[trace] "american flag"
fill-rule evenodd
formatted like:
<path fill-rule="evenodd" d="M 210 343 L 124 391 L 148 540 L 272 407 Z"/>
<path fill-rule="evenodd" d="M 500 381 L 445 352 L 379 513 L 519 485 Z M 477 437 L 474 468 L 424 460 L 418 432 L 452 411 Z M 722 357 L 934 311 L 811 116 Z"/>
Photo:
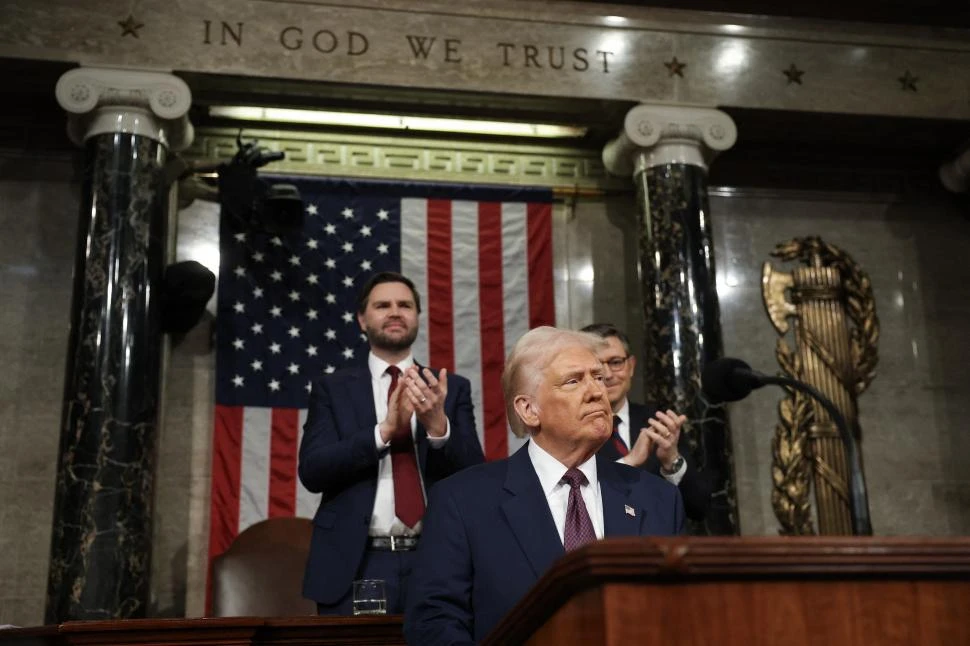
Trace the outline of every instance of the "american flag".
<path fill-rule="evenodd" d="M 460 374 L 470 380 L 479 436 L 487 459 L 503 458 L 521 445 L 507 427 L 500 380 L 506 354 L 518 337 L 532 327 L 553 324 L 551 191 L 547 189 L 406 183 L 263 175 L 266 182 L 294 184 L 299 190 L 305 207 L 305 227 L 299 232 L 277 237 L 250 230 L 245 223 L 223 213 L 220 228 L 220 262 L 218 295 L 216 394 L 209 559 L 224 552 L 238 533 L 262 519 L 279 516 L 313 516 L 320 497 L 304 490 L 297 477 L 297 453 L 313 378 L 365 359 L 369 348 L 356 320 L 356 300 L 360 286 L 376 271 L 399 271 L 414 281 L 422 298 L 419 336 L 412 350 L 417 361 Z"/>

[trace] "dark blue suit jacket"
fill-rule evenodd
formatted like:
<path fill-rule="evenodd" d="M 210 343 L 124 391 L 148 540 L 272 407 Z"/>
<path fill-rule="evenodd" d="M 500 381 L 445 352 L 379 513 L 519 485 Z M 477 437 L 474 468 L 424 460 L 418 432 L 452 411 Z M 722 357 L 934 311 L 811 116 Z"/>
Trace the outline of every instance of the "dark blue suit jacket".
<path fill-rule="evenodd" d="M 433 491 L 407 597 L 405 633 L 409 644 L 428 646 L 479 642 L 565 552 L 526 446 L 507 459 L 472 468 L 441 482 Z M 606 537 L 680 534 L 685 516 L 678 488 L 654 475 L 597 457 L 597 471 L 601 489 Z M 634 509 L 634 517 L 625 512 L 626 505 Z"/>
<path fill-rule="evenodd" d="M 315 515 L 311 546 L 304 579 L 303 592 L 305 597 L 326 604 L 337 603 L 350 589 L 364 552 L 375 498 L 380 454 L 375 445 L 374 429 L 377 423 L 370 372 L 365 364 L 335 372 L 318 379 L 313 385 L 299 456 L 299 478 L 309 492 L 323 492 L 321 503 Z M 465 467 L 483 462 L 483 453 L 476 433 L 469 381 L 465 378 L 449 374 L 445 411 L 450 423 L 450 438 L 443 448 L 431 450 L 425 429 L 418 423 L 415 439 L 420 467 L 426 488 Z"/>
<path fill-rule="evenodd" d="M 710 474 L 698 470 L 692 455 L 686 434 L 682 433 L 678 445 L 679 452 L 686 460 L 686 471 L 678 486 L 682 496 L 687 517 L 699 522 L 703 521 L 710 505 L 715 485 Z M 630 448 L 635 444 L 643 427 L 647 426 L 647 420 L 655 415 L 656 409 L 629 401 L 630 425 Z M 614 446 L 612 441 L 607 441 L 597 453 L 611 461 L 617 461 L 621 456 Z M 652 474 L 660 475 L 660 462 L 654 451 L 641 467 Z"/>

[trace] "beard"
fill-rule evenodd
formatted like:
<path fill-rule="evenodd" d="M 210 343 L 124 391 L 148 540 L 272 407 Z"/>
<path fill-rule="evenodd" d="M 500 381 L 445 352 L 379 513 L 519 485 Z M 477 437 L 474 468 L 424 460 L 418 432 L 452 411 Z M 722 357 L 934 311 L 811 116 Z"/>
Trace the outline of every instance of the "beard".
<path fill-rule="evenodd" d="M 417 327 L 411 328 L 403 336 L 393 337 L 387 334 L 381 329 L 368 326 L 365 331 L 370 346 L 389 351 L 396 352 L 402 351 L 411 347 L 416 339 L 417 333 Z"/>

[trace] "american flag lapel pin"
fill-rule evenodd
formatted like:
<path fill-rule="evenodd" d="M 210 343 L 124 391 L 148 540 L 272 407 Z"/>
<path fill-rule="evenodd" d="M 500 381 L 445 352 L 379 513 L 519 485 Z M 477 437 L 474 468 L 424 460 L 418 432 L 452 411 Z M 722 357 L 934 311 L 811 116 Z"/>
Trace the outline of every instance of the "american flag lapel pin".
<path fill-rule="evenodd" d="M 624 505 L 624 510 L 626 514 L 627 515 L 631 517 L 635 517 L 635 513 L 634 508 L 628 505 Z"/>

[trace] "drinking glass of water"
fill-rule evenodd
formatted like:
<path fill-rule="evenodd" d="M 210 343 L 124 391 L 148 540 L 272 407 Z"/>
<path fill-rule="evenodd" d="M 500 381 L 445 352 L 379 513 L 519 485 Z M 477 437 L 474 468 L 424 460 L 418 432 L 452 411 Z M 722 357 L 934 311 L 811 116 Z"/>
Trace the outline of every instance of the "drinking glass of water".
<path fill-rule="evenodd" d="M 353 612 L 354 616 L 365 615 L 386 615 L 385 581 L 380 579 L 362 579 L 353 582 Z"/>

